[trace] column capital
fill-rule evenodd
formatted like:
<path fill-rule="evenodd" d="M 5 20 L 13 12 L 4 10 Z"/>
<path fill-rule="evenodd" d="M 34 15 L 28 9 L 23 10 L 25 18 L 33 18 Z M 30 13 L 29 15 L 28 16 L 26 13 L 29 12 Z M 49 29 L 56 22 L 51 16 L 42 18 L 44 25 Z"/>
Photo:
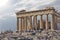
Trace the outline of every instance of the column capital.
<path fill-rule="evenodd" d="M 35 18 L 37 15 L 34 15 Z"/>
<path fill-rule="evenodd" d="M 48 15 L 50 14 L 45 14 Z"/>
<path fill-rule="evenodd" d="M 39 15 L 42 16 L 44 15 Z"/>

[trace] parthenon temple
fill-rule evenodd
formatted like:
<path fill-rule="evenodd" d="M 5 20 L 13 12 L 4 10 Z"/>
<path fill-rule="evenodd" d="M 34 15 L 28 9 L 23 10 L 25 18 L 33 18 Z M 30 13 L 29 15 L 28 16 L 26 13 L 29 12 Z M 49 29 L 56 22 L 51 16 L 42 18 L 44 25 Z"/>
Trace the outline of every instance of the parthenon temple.
<path fill-rule="evenodd" d="M 56 11 L 54 7 L 47 7 L 41 10 L 28 11 L 24 10 L 20 11 L 16 13 L 17 21 L 17 26 L 16 31 L 23 31 L 36 30 L 53 30 L 57 29 L 57 18 L 55 14 L 56 14 Z M 47 16 L 46 17 L 45 20 L 43 20 L 43 15 Z M 51 15 L 51 18 L 49 18 L 49 15 Z M 40 18 L 37 17 L 38 15 L 39 17 Z M 39 20 L 38 21 L 38 19 L 39 19 Z M 49 22 L 49 20 L 50 20 L 50 21 Z"/>

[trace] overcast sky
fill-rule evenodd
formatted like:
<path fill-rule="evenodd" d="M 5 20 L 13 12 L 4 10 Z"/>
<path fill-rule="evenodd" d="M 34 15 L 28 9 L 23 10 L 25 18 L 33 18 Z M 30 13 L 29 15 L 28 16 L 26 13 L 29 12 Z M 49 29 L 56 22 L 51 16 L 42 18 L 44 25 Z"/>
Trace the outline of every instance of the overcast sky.
<path fill-rule="evenodd" d="M 0 0 L 0 31 L 11 30 L 15 30 L 16 28 L 16 12 L 17 12 L 24 9 L 28 11 L 29 10 L 35 10 L 43 8 L 48 6 L 48 7 L 52 6 L 56 8 L 55 9 L 58 11 L 60 11 L 60 0 L 4 0 L 2 1 Z"/>

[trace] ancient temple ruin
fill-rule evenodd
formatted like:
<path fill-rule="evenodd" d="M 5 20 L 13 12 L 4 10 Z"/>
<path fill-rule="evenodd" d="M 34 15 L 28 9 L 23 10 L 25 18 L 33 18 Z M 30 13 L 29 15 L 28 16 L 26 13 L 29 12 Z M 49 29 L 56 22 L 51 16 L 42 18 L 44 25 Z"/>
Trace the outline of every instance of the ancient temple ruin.
<path fill-rule="evenodd" d="M 55 8 L 53 7 L 48 7 L 46 8 L 41 10 L 29 11 L 23 10 L 16 13 L 17 21 L 17 29 L 16 27 L 17 30 L 15 31 L 22 31 L 35 30 L 33 29 L 37 30 L 39 27 L 40 31 L 41 29 L 44 30 L 55 30 L 57 26 L 56 27 L 57 22 L 56 24 L 57 19 L 55 18 L 57 18 L 55 14 L 56 14 Z M 49 23 L 48 18 L 50 14 L 51 16 L 51 21 Z M 43 21 L 43 15 L 46 15 L 46 18 L 45 19 L 47 20 Z M 37 20 L 37 16 L 40 16 L 40 20 Z M 32 19 L 33 16 L 33 21 Z M 33 28 L 33 26 L 34 26 L 34 27 Z"/>

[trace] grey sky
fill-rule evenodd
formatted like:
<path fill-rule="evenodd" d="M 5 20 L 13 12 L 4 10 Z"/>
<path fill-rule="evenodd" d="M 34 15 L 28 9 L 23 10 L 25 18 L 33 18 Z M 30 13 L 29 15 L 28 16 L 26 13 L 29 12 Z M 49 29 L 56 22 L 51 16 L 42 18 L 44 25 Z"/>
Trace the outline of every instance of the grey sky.
<path fill-rule="evenodd" d="M 0 7 L 0 31 L 11 30 L 9 29 L 14 30 L 15 30 L 16 26 L 16 14 L 15 16 L 16 12 L 17 12 L 23 9 L 28 10 L 26 11 L 31 10 L 35 10 L 43 8 L 49 6 L 47 7 L 51 6 L 55 7 L 56 10 L 60 11 L 60 0 L 8 0 L 7 4 L 4 6 Z"/>

